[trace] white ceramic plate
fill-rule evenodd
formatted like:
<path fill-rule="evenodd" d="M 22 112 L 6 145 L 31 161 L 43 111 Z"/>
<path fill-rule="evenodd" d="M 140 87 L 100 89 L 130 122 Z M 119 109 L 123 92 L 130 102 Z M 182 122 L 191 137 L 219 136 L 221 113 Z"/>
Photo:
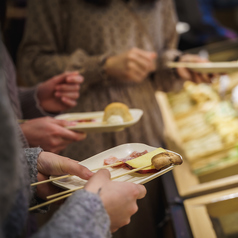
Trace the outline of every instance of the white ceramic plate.
<path fill-rule="evenodd" d="M 182 68 L 180 67 L 188 68 L 196 72 L 203 73 L 229 73 L 233 72 L 238 71 L 238 61 L 233 61 L 231 62 L 215 62 L 197 63 L 178 62 L 168 62 L 167 65 L 168 67 L 173 68 Z"/>
<path fill-rule="evenodd" d="M 130 144 L 124 144 L 113 148 L 96 155 L 85 160 L 79 163 L 90 169 L 99 168 L 104 165 L 104 159 L 108 158 L 111 156 L 115 156 L 118 158 L 123 158 L 129 155 L 134 151 L 143 152 L 141 151 L 147 150 L 149 153 L 157 148 L 143 144 L 139 143 L 132 143 Z M 143 184 L 152 180 L 156 178 L 173 169 L 174 165 L 169 167 L 156 173 L 149 173 L 145 174 L 135 173 L 128 175 L 123 176 L 119 178 L 115 179 L 115 181 L 123 181 L 132 182 L 138 184 Z M 53 181 L 54 184 L 62 188 L 67 189 L 74 189 L 78 187 L 83 186 L 87 181 L 83 180 L 76 176 L 73 176 L 68 178 L 60 180 Z M 129 171 L 128 169 L 120 168 L 114 168 L 108 167 L 112 177 L 122 174 Z M 181 155 L 178 156 L 182 158 Z M 178 153 L 172 152 L 176 154 Z M 53 178 L 53 176 L 50 177 Z"/>
<path fill-rule="evenodd" d="M 129 110 L 133 118 L 133 120 L 129 122 L 125 122 L 118 124 L 108 124 L 104 122 L 102 122 L 102 120 L 104 113 L 103 111 L 97 112 L 74 113 L 62 114 L 55 117 L 56 119 L 71 120 L 72 120 L 86 119 L 91 118 L 96 120 L 93 122 L 81 122 L 74 126 L 70 126 L 66 128 L 76 131 L 91 132 L 113 132 L 120 131 L 124 129 L 133 125 L 138 122 L 143 114 L 143 111 L 139 109 L 131 109 Z"/>

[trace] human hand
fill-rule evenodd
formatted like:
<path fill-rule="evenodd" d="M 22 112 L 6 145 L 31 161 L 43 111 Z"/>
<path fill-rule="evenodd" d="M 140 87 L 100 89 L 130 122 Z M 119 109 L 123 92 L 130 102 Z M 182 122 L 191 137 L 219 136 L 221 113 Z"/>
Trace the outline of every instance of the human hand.
<path fill-rule="evenodd" d="M 41 106 L 45 111 L 52 112 L 60 112 L 67 109 L 74 107 L 77 103 L 77 101 L 76 101 L 79 97 L 80 84 L 84 81 L 83 77 L 77 72 L 66 72 L 64 73 L 56 76 L 38 85 L 37 94 Z"/>
<path fill-rule="evenodd" d="M 151 52 L 135 48 L 130 49 L 130 50 L 118 55 L 108 58 L 105 64 L 105 71 L 108 76 L 121 80 L 136 82 L 140 82 L 144 80 L 151 72 L 155 71 L 156 67 L 155 59 L 157 58 L 157 54 L 155 52 Z"/>
<path fill-rule="evenodd" d="M 24 123 L 20 124 L 22 130 L 28 142 L 31 147 L 35 147 L 39 146 L 46 151 L 57 153 L 65 148 L 69 144 L 76 141 L 80 141 L 86 138 L 86 134 L 82 132 L 83 133 L 77 133 L 73 131 L 66 129 L 65 126 L 68 126 L 71 122 L 66 121 L 62 120 L 58 120 L 50 117 L 35 118 L 37 119 L 28 120 Z"/>
<path fill-rule="evenodd" d="M 188 80 L 192 81 L 196 83 L 211 83 L 212 79 L 216 76 L 215 74 L 211 74 L 199 73 L 193 71 L 187 68 L 177 68 L 177 72 L 180 77 L 185 80 Z M 179 62 L 187 62 L 194 63 L 196 62 L 200 63 L 209 62 L 208 60 L 197 55 L 187 54 L 181 56 Z"/>
<path fill-rule="evenodd" d="M 92 176 L 85 186 L 85 190 L 95 193 L 98 193 L 109 216 L 111 221 L 111 232 L 115 232 L 117 230 L 121 227 L 130 223 L 130 218 L 133 214 L 137 212 L 138 209 L 136 201 L 144 197 L 146 193 L 146 188 L 142 185 L 126 182 L 110 181 L 110 173 L 107 169 L 102 169 L 97 172 L 94 176 Z"/>
<path fill-rule="evenodd" d="M 38 181 L 42 181 L 47 179 L 51 175 L 57 176 L 62 175 L 69 174 L 78 176 L 83 179 L 88 180 L 94 173 L 85 167 L 81 165 L 76 161 L 66 157 L 60 156 L 56 154 L 48 152 L 41 152 L 38 157 L 37 164 L 38 176 L 37 174 Z M 37 188 L 37 193 L 38 197 L 44 199 L 48 196 L 58 192 L 59 190 L 60 189 L 54 186 L 50 183 L 43 183 L 45 184 L 38 185 Z"/>

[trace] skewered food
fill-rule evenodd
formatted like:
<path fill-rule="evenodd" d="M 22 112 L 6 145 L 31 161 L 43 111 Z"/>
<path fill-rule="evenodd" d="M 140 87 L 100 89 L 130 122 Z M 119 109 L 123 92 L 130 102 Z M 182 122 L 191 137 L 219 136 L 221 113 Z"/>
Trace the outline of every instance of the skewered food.
<path fill-rule="evenodd" d="M 137 172 L 144 174 L 145 173 L 152 173 L 157 172 L 162 169 L 166 168 L 173 164 L 177 165 L 182 163 L 183 162 L 181 157 L 175 153 L 166 151 L 166 150 L 162 148 L 159 148 L 155 150 L 139 157 L 125 162 L 126 166 L 130 168 L 130 169 L 134 169 L 142 167 L 147 165 L 149 166 Z"/>

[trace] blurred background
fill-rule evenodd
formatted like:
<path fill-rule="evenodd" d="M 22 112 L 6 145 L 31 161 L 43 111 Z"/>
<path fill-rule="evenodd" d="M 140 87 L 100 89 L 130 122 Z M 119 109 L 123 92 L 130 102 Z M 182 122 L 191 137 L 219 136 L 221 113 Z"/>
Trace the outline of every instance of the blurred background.
<path fill-rule="evenodd" d="M 180 34 L 180 39 L 178 47 L 180 50 L 187 51 L 191 49 L 205 46 L 209 52 L 213 54 L 218 51 L 229 51 L 229 48 L 236 49 L 238 38 L 238 0 L 174 0 L 176 7 L 179 22 L 177 29 Z M 4 34 L 5 42 L 14 61 L 16 61 L 17 50 L 23 34 L 25 21 L 27 16 L 27 8 L 26 10 L 27 0 L 8 0 L 7 3 L 8 6 L 7 11 L 7 20 Z M 230 55 L 227 60 L 232 60 L 235 58 Z M 228 40 L 230 44 L 223 42 Z M 225 55 L 223 60 L 226 60 L 226 59 Z M 196 49 L 191 52 L 197 51 Z M 215 43 L 221 43 L 219 44 L 214 44 Z M 207 46 L 212 44 L 212 46 Z"/>
<path fill-rule="evenodd" d="M 238 135 L 238 71 L 218 77 L 211 85 L 186 83 L 181 91 L 174 93 L 167 93 L 157 92 L 156 97 L 161 107 L 165 123 L 167 139 L 167 147 L 182 154 L 185 159 L 184 165 L 173 170 L 173 175 L 167 174 L 163 176 L 165 195 L 167 206 L 165 219 L 158 225 L 165 227 L 166 237 L 225 237 L 229 238 L 238 237 L 237 221 L 238 217 L 238 192 L 237 188 L 238 182 L 238 151 L 237 147 Z M 174 0 L 178 19 L 177 30 L 180 36 L 178 47 L 183 52 L 196 53 L 212 61 L 237 61 L 238 57 L 238 0 Z M 17 51 L 23 35 L 25 22 L 27 17 L 27 0 L 7 0 L 7 17 L 4 32 L 4 40 L 15 64 L 17 57 Z M 201 209 L 199 213 L 195 208 L 198 204 Z M 201 231 L 206 231 L 204 236 Z M 224 200 L 218 200 L 223 196 Z M 229 204 L 225 203 L 228 198 Z"/>

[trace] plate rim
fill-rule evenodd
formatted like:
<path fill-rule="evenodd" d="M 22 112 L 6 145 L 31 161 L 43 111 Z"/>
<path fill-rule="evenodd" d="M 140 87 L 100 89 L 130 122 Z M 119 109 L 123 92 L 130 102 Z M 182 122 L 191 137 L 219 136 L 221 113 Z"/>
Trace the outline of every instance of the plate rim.
<path fill-rule="evenodd" d="M 80 130 L 85 131 L 87 132 L 88 130 L 99 129 L 103 130 L 104 129 L 112 129 L 114 128 L 116 130 L 125 128 L 135 124 L 136 123 L 140 120 L 144 113 L 142 109 L 134 108 L 130 108 L 132 109 L 129 109 L 131 113 L 137 112 L 138 113 L 138 117 L 137 118 L 133 118 L 133 120 L 128 122 L 124 122 L 119 124 L 107 124 L 103 125 L 95 124 L 93 126 L 93 123 L 91 124 L 82 123 L 74 126 L 68 126 L 65 128 L 72 130 Z M 70 115 L 80 115 L 85 116 L 88 114 L 92 114 L 99 115 L 99 117 L 102 117 L 104 113 L 104 111 L 96 111 L 92 112 L 81 112 L 67 113 L 61 114 L 56 116 L 55 119 L 63 120 L 65 119 L 60 117 L 72 114 Z"/>
<path fill-rule="evenodd" d="M 146 148 L 151 150 L 150 152 L 158 148 L 163 148 L 161 147 L 156 147 L 152 146 L 142 143 L 127 143 L 119 145 L 118 145 L 107 150 L 103 151 L 84 160 L 78 163 L 83 165 L 85 164 L 81 163 L 89 160 L 98 159 L 96 158 L 104 155 L 102 154 L 105 154 L 111 151 L 112 151 L 125 147 L 132 147 L 132 148 L 136 146 L 143 146 L 144 151 Z M 173 169 L 177 165 L 172 165 L 168 167 L 155 173 L 150 173 L 147 177 L 143 178 L 140 179 L 140 182 L 132 182 L 138 184 L 143 184 L 148 182 L 168 172 Z M 52 181 L 53 184 L 60 187 L 64 189 L 70 189 L 70 188 L 65 186 L 62 184 L 58 183 L 57 179 L 56 181 Z M 164 149 L 167 151 L 172 152 L 180 156 L 183 162 L 183 160 L 182 156 L 176 152 L 170 150 Z M 58 176 L 50 176 L 50 178 L 53 178 Z"/>
<path fill-rule="evenodd" d="M 168 67 L 178 67 L 195 68 L 199 69 L 220 68 L 228 68 L 226 69 L 234 68 L 238 68 L 238 62 L 236 61 L 232 61 L 230 62 L 196 62 L 169 62 L 167 63 Z"/>

